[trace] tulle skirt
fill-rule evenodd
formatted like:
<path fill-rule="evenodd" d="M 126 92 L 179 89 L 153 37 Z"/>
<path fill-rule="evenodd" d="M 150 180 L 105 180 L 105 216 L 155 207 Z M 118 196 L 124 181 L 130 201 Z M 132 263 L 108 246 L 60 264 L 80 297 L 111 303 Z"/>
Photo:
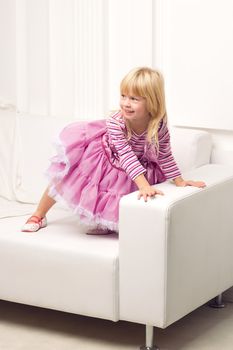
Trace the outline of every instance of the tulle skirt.
<path fill-rule="evenodd" d="M 98 226 L 112 230 L 118 231 L 119 205 L 121 197 L 134 191 L 137 190 L 135 183 L 125 172 L 121 167 L 117 158 L 108 141 L 108 137 L 107 133 L 105 120 L 87 122 L 76 122 L 69 125 L 62 130 L 56 143 L 57 153 L 51 160 L 49 167 L 46 172 L 49 182 L 49 195 L 57 201 L 61 200 L 67 204 L 79 217 L 82 223 L 95 227 Z M 146 176 L 150 184 L 154 184 L 166 180 L 156 160 L 151 160 L 149 155 L 145 153 L 140 160 L 142 164 L 147 170 Z"/>

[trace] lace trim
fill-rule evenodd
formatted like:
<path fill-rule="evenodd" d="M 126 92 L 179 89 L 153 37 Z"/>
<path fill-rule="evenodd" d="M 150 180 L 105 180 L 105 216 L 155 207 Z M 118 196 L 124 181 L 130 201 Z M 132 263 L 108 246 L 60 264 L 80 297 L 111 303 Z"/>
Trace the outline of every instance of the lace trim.
<path fill-rule="evenodd" d="M 80 222 L 88 226 L 95 227 L 97 226 L 101 228 L 106 229 L 106 228 L 113 231 L 118 231 L 118 223 L 111 221 L 103 219 L 99 214 L 94 215 L 93 213 L 85 209 L 78 205 L 76 206 L 72 204 L 68 204 L 64 199 L 57 191 L 55 187 L 56 186 L 51 186 L 49 190 L 49 196 L 53 198 L 56 202 L 59 202 L 67 207 L 71 208 L 74 214 L 78 215 Z"/>

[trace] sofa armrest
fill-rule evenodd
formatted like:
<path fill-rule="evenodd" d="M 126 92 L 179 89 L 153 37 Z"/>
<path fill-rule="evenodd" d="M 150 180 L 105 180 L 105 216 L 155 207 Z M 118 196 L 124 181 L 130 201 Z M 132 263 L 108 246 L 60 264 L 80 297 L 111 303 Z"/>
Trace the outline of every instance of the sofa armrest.
<path fill-rule="evenodd" d="M 189 175 L 193 178 L 197 177 L 207 182 L 207 188 L 199 189 L 191 187 L 179 188 L 168 182 L 156 186 L 163 191 L 166 195 L 150 200 L 146 203 L 142 200 L 137 200 L 137 193 L 135 192 L 122 198 L 120 205 L 119 242 L 120 293 L 120 319 L 140 323 L 148 324 L 163 328 L 174 322 L 233 285 L 233 235 L 232 231 L 233 223 L 232 207 L 233 201 L 233 171 L 225 166 L 209 164 L 193 171 Z"/>

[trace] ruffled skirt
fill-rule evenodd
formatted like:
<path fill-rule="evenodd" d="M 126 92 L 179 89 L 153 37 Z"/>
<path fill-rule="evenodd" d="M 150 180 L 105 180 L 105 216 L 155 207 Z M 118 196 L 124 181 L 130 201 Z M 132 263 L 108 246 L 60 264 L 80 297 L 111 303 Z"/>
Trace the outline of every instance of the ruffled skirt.
<path fill-rule="evenodd" d="M 62 130 L 56 143 L 57 153 L 52 159 L 49 167 L 46 172 L 49 182 L 49 195 L 57 201 L 61 200 L 67 204 L 79 217 L 81 221 L 85 224 L 93 226 L 99 226 L 113 230 L 118 230 L 119 203 L 122 196 L 137 190 L 135 183 L 131 179 L 119 165 L 109 144 L 106 129 L 106 120 L 99 120 L 91 122 L 76 122 L 69 125 Z M 144 154 L 140 160 L 142 164 L 147 170 L 146 176 L 150 184 L 154 184 L 165 180 L 160 168 L 157 164 L 153 162 Z"/>

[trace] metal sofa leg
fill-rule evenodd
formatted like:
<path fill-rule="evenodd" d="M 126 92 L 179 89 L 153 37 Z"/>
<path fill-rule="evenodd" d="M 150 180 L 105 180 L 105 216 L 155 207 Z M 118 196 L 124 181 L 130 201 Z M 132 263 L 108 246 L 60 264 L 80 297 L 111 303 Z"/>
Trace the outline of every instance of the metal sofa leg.
<path fill-rule="evenodd" d="M 222 300 L 222 294 L 220 294 L 214 298 L 210 303 L 209 306 L 215 308 L 224 308 L 225 306 L 225 305 Z"/>
<path fill-rule="evenodd" d="M 145 346 L 141 346 L 140 349 L 141 350 L 159 350 L 159 348 L 155 345 L 154 344 L 154 327 L 149 325 L 146 325 L 146 342 Z"/>

